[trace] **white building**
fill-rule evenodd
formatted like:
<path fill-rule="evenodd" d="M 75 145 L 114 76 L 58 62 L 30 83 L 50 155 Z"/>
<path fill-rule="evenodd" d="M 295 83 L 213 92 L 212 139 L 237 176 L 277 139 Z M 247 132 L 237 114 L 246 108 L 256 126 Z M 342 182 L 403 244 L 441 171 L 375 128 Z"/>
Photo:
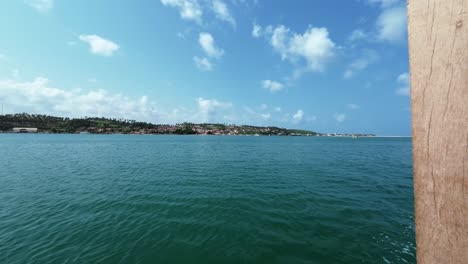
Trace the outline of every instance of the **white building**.
<path fill-rule="evenodd" d="M 38 131 L 38 129 L 36 128 L 15 128 L 17 127 L 13 128 L 13 132 L 18 133 L 37 133 Z"/>

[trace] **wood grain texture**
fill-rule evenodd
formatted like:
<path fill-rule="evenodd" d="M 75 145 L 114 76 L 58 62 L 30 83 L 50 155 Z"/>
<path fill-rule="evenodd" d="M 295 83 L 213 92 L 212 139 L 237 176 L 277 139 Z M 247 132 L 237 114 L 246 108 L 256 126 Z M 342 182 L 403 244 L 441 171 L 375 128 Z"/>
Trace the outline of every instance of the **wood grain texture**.
<path fill-rule="evenodd" d="M 411 79 L 411 90 L 413 138 L 414 177 L 417 253 L 418 264 L 461 263 L 468 264 L 468 0 L 408 0 L 408 21 Z"/>

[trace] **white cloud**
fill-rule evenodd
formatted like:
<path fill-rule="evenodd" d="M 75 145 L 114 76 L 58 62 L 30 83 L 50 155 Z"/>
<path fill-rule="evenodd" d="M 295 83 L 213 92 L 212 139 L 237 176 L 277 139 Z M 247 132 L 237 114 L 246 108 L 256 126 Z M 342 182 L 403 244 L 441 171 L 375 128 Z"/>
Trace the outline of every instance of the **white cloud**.
<path fill-rule="evenodd" d="M 81 117 L 85 116 L 96 117 L 123 118 L 156 123 L 172 124 L 183 122 L 235 122 L 239 124 L 253 124 L 270 125 L 275 122 L 289 122 L 293 121 L 298 123 L 306 119 L 302 110 L 298 110 L 293 119 L 291 114 L 284 120 L 274 114 L 279 114 L 279 107 L 274 108 L 274 113 L 266 110 L 271 108 L 262 105 L 257 106 L 265 112 L 257 112 L 247 107 L 236 109 L 232 103 L 215 99 L 197 98 L 189 108 L 177 107 L 165 110 L 158 108 L 156 103 L 146 96 L 131 97 L 118 93 L 114 93 L 104 89 L 65 89 L 54 86 L 47 78 L 38 77 L 29 81 L 22 81 L 15 79 L 0 79 L 0 101 L 4 104 L 6 113 L 23 113 L 21 112 L 71 117 Z"/>
<path fill-rule="evenodd" d="M 406 38 L 407 26 L 407 18 L 405 1 L 401 0 L 365 0 L 367 3 L 372 4 L 379 5 L 381 9 L 380 13 L 375 23 L 375 29 L 371 32 L 367 32 L 360 28 L 354 30 L 351 34 L 348 39 L 351 42 L 355 42 L 359 40 L 368 40 L 395 43 L 401 42 Z"/>
<path fill-rule="evenodd" d="M 0 53 L 0 60 L 2 60 L 6 59 L 6 55 Z"/>
<path fill-rule="evenodd" d="M 201 58 L 197 56 L 196 55 L 193 59 L 196 65 L 199 69 L 209 71 L 213 69 L 214 68 L 214 64 L 212 62 L 209 58 L 214 58 L 217 59 L 221 58 L 223 56 L 224 52 L 222 49 L 218 48 L 215 44 L 214 39 L 210 33 L 203 32 L 199 34 L 199 44 L 205 53 L 208 57 L 208 58 L 206 57 Z"/>
<path fill-rule="evenodd" d="M 409 74 L 407 73 L 401 73 L 397 78 L 397 82 L 400 86 L 396 91 L 397 95 L 405 96 L 409 96 L 410 94 L 410 83 Z"/>
<path fill-rule="evenodd" d="M 369 36 L 368 35 L 364 30 L 360 29 L 355 29 L 351 34 L 349 37 L 349 40 L 353 42 L 356 41 L 363 39 L 365 39 Z"/>
<path fill-rule="evenodd" d="M 111 56 L 120 48 L 117 44 L 112 41 L 103 38 L 97 35 L 80 35 L 79 38 L 80 40 L 89 44 L 90 46 L 90 51 L 94 54 L 105 56 Z"/>
<path fill-rule="evenodd" d="M 201 23 L 203 13 L 202 9 L 197 0 L 161 0 L 161 3 L 166 6 L 174 7 L 179 9 L 179 12 L 182 19 L 196 21 L 194 22 Z"/>
<path fill-rule="evenodd" d="M 264 88 L 270 91 L 271 92 L 276 92 L 281 90 L 285 87 L 284 86 L 282 83 L 270 80 L 263 80 L 262 83 L 263 88 Z"/>
<path fill-rule="evenodd" d="M 38 12 L 45 13 L 49 11 L 53 8 L 54 4 L 54 0 L 25 0 L 26 5 L 27 4 L 38 11 Z"/>
<path fill-rule="evenodd" d="M 281 107 L 276 107 L 273 109 L 277 112 L 281 112 L 282 111 Z"/>
<path fill-rule="evenodd" d="M 209 122 L 215 120 L 216 116 L 217 115 L 219 110 L 223 109 L 230 108 L 232 107 L 232 103 L 228 102 L 222 102 L 215 99 L 205 99 L 201 97 L 197 99 L 199 111 L 198 115 L 201 122 Z"/>
<path fill-rule="evenodd" d="M 342 113 L 335 113 L 334 117 L 336 121 L 340 123 L 344 121 L 345 121 L 346 117 L 346 115 Z"/>
<path fill-rule="evenodd" d="M 364 54 L 359 58 L 355 60 L 347 66 L 347 68 L 344 73 L 344 78 L 347 79 L 351 78 L 354 75 L 358 72 L 363 70 L 367 68 L 370 65 L 376 62 L 379 58 L 378 54 L 375 51 L 371 50 L 366 50 L 362 53 Z"/>
<path fill-rule="evenodd" d="M 180 17 L 185 20 L 192 21 L 196 22 L 197 24 L 202 25 L 203 16 L 204 10 L 208 9 L 209 11 L 213 12 L 216 18 L 222 21 L 228 22 L 235 27 L 236 25 L 236 21 L 224 0 L 164 0 L 160 0 L 163 5 L 166 6 L 176 8 L 179 10 Z"/>
<path fill-rule="evenodd" d="M 377 29 L 377 39 L 381 41 L 387 41 L 393 43 L 397 43 L 402 41 L 406 38 L 407 26 L 407 17 L 406 10 L 405 6 L 398 6 L 384 9 L 378 18 L 376 23 Z"/>
<path fill-rule="evenodd" d="M 152 121 L 158 113 L 154 110 L 156 106 L 154 102 L 150 102 L 146 96 L 138 98 L 132 98 L 119 94 L 113 94 L 103 89 L 93 90 L 85 92 L 78 89 L 72 90 L 67 90 L 51 86 L 49 80 L 43 77 L 38 77 L 31 81 L 22 82 L 10 79 L 0 80 L 0 102 L 1 100 L 10 113 L 19 113 L 24 112 L 76 117 L 85 116 L 100 116 L 120 118 L 125 118 L 146 121 Z"/>
<path fill-rule="evenodd" d="M 268 105 L 266 104 L 261 104 L 260 107 L 260 109 L 264 110 L 268 109 Z"/>
<path fill-rule="evenodd" d="M 221 0 L 212 0 L 212 9 L 218 19 L 231 23 L 234 27 L 236 25 L 236 21 L 235 20 L 230 13 L 230 12 L 226 4 Z"/>
<path fill-rule="evenodd" d="M 301 122 L 304 116 L 304 112 L 302 110 L 298 110 L 293 116 L 293 122 L 296 123 L 296 124 Z"/>
<path fill-rule="evenodd" d="M 202 48 L 207 55 L 207 56 L 217 58 L 221 58 L 219 57 L 223 56 L 224 52 L 223 50 L 216 47 L 214 41 L 214 39 L 211 34 L 206 32 L 203 32 L 199 34 L 199 43 Z"/>
<path fill-rule="evenodd" d="M 262 35 L 262 27 L 254 22 L 253 25 L 252 33 L 251 33 L 253 37 L 258 38 Z"/>
<path fill-rule="evenodd" d="M 308 70 L 318 72 L 325 71 L 326 65 L 330 58 L 334 56 L 335 44 L 329 37 L 328 29 L 324 28 L 309 27 L 303 34 L 300 34 L 293 32 L 288 28 L 283 25 L 282 25 L 270 30 L 265 30 L 267 34 L 271 34 L 270 42 L 275 51 L 279 52 L 283 60 L 287 59 L 293 62 L 301 59 L 305 60 Z"/>
<path fill-rule="evenodd" d="M 198 68 L 205 71 L 210 71 L 213 69 L 213 65 L 208 58 L 205 57 L 201 58 L 197 56 L 194 56 L 193 59 L 197 68 Z"/>
<path fill-rule="evenodd" d="M 360 106 L 356 104 L 349 104 L 346 106 L 350 109 L 355 110 L 360 108 Z"/>

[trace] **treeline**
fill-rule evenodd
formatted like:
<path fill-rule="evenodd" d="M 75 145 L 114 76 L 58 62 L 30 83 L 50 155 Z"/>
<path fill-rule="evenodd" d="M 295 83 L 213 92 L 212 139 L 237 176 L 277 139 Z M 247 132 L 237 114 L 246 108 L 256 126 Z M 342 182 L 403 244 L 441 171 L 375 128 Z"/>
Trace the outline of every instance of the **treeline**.
<path fill-rule="evenodd" d="M 108 128 L 125 130 L 130 131 L 137 129 L 144 129 L 153 128 L 155 125 L 144 122 L 138 122 L 134 120 L 110 118 L 94 117 L 71 118 L 65 117 L 47 116 L 49 115 L 32 114 L 23 113 L 19 114 L 0 115 L 0 131 L 8 131 L 16 127 L 33 127 L 37 128 L 41 131 L 48 131 L 57 133 L 62 132 L 71 133 L 92 128 L 95 129 L 106 129 Z"/>
<path fill-rule="evenodd" d="M 10 131 L 16 127 L 30 127 L 37 128 L 39 132 L 64 133 L 77 133 L 81 132 L 96 133 L 123 133 L 166 134 L 190 134 L 227 135 L 248 135 L 252 134 L 267 135 L 317 135 L 316 132 L 301 130 L 293 130 L 277 127 L 241 126 L 230 124 L 220 124 L 206 123 L 202 124 L 186 123 L 182 123 L 173 125 L 165 124 L 155 124 L 144 122 L 139 122 L 134 120 L 98 117 L 90 117 L 72 118 L 33 114 L 21 113 L 23 114 L 0 115 L 0 131 Z"/>

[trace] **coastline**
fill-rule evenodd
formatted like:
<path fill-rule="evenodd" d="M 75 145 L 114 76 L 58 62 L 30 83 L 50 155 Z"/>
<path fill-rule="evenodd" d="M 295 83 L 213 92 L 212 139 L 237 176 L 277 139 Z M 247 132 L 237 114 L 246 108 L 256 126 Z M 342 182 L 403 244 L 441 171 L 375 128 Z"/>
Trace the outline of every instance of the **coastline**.
<path fill-rule="evenodd" d="M 98 117 L 71 118 L 32 114 L 22 113 L 23 114 L 3 115 L 0 116 L 0 132 L 15 133 L 32 133 L 55 134 L 116 134 L 155 135 L 222 135 L 231 136 L 235 135 L 244 136 L 303 136 L 326 137 L 349 137 L 353 138 L 364 137 L 375 137 L 375 134 L 363 133 L 321 133 L 309 130 L 293 128 L 285 128 L 273 126 L 241 125 L 221 123 L 191 123 L 187 122 L 175 124 L 156 124 L 132 120 Z"/>
<path fill-rule="evenodd" d="M 256 137 L 258 136 L 265 137 L 275 136 L 280 137 L 307 137 L 330 138 L 385 138 L 411 138 L 411 136 L 389 136 L 367 135 L 363 136 L 347 135 L 339 135 L 335 136 L 325 135 L 300 135 L 302 134 L 294 135 L 262 134 L 186 134 L 164 133 L 86 133 L 78 132 L 72 133 L 62 132 L 58 133 L 54 132 L 28 132 L 24 133 L 22 132 L 4 131 L 0 131 L 0 134 L 29 134 L 52 135 L 121 135 L 144 136 L 144 135 L 151 136 L 238 136 L 243 137 L 247 136 Z"/>

